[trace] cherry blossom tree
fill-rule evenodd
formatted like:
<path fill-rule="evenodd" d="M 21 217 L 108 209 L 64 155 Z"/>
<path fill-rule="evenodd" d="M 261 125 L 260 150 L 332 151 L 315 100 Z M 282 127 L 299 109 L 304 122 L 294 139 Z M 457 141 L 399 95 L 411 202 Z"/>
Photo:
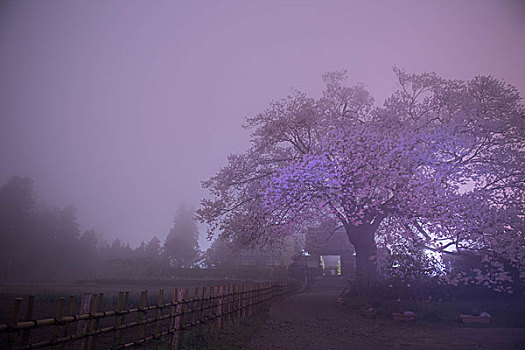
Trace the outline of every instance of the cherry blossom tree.
<path fill-rule="evenodd" d="M 212 195 L 198 212 L 199 217 L 210 225 L 210 234 L 216 231 L 245 243 L 279 239 L 326 219 L 336 219 L 345 228 L 348 238 L 355 248 L 358 287 L 366 289 L 377 281 L 378 243 L 387 247 L 401 240 L 410 241 L 413 246 L 443 254 L 476 253 L 492 268 L 477 276 L 476 283 L 488 284 L 498 291 L 512 278 L 505 270 L 506 264 L 520 271 L 520 279 L 525 277 L 524 220 L 525 186 L 525 112 L 517 89 L 491 77 L 477 77 L 469 81 L 446 80 L 433 73 L 411 74 L 395 68 L 400 88 L 381 106 L 373 107 L 373 99 L 362 85 L 345 86 L 345 73 L 331 73 L 324 76 L 326 89 L 318 100 L 297 91 L 287 98 L 271 104 L 265 112 L 247 120 L 246 127 L 252 128 L 252 146 L 243 154 L 231 155 L 226 166 L 204 184 Z M 451 275 L 451 283 L 458 283 Z"/>

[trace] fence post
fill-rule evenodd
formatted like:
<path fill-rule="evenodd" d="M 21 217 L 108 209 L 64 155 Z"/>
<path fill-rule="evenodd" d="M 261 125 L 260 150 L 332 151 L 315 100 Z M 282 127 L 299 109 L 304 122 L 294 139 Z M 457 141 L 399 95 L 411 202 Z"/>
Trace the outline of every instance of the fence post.
<path fill-rule="evenodd" d="M 213 321 L 214 317 L 214 312 L 216 312 L 216 305 L 214 301 L 215 287 L 213 286 L 209 286 L 209 321 Z M 212 323 L 214 322 L 210 322 L 208 323 L 207 332 L 208 336 L 211 335 L 212 329 Z"/>
<path fill-rule="evenodd" d="M 251 316 L 255 315 L 257 313 L 258 303 L 257 305 L 258 297 L 258 283 L 254 283 L 253 286 L 252 307 L 252 312 Z"/>
<path fill-rule="evenodd" d="M 159 338 L 160 330 L 160 321 L 159 319 L 162 315 L 162 311 L 161 307 L 163 303 L 163 298 L 164 290 L 160 288 L 158 296 L 157 305 L 159 307 L 157 310 L 157 320 L 155 324 L 155 332 L 154 336 Z M 155 339 L 154 342 L 154 349 L 158 349 L 158 347 L 159 339 Z"/>
<path fill-rule="evenodd" d="M 198 302 L 197 302 L 199 298 L 198 296 L 199 294 L 199 288 L 195 286 L 194 290 L 192 306 L 192 324 L 195 326 L 198 319 L 197 311 L 198 307 Z M 197 332 L 194 328 L 192 331 L 192 339 L 196 336 Z"/>
<path fill-rule="evenodd" d="M 67 309 L 67 311 L 66 311 L 68 315 L 73 315 L 74 313 L 74 306 L 75 296 L 71 293 L 68 298 Z M 63 332 L 64 337 L 66 337 L 70 335 L 71 329 L 71 323 L 67 323 L 64 327 L 64 334 Z M 60 347 L 63 350 L 66 348 L 66 343 L 62 343 Z"/>
<path fill-rule="evenodd" d="M 222 306 L 223 300 L 222 298 L 223 294 L 223 286 L 221 285 L 220 284 L 217 288 L 217 307 L 216 311 L 217 317 L 217 328 L 220 329 L 222 328 L 222 323 L 221 325 L 222 319 L 222 310 L 223 304 Z"/>
<path fill-rule="evenodd" d="M 178 289 L 174 289 L 173 294 L 173 303 L 175 303 L 175 309 L 171 309 L 175 311 L 174 325 L 173 330 L 174 331 L 172 341 L 172 349 L 177 350 L 179 343 L 179 334 L 181 322 L 181 316 L 180 316 L 182 309 L 183 291 L 182 287 Z"/>
<path fill-rule="evenodd" d="M 237 285 L 233 284 L 232 285 L 232 291 L 231 312 L 231 323 L 235 323 L 236 322 L 237 312 Z"/>
<path fill-rule="evenodd" d="M 91 302 L 93 295 L 90 293 L 83 293 L 82 296 L 79 313 L 81 315 L 89 313 Z M 76 335 L 84 335 L 86 332 L 88 324 L 87 320 L 79 321 L 77 326 L 77 330 Z M 76 342 L 76 350 L 84 350 L 85 344 L 85 337 Z"/>
<path fill-rule="evenodd" d="M 256 306 L 257 296 L 257 285 L 258 284 L 254 283 L 252 285 L 252 295 L 251 302 L 252 306 L 250 314 L 250 316 L 252 316 L 256 313 L 256 309 L 257 305 Z"/>
<path fill-rule="evenodd" d="M 28 297 L 25 318 L 26 321 L 31 321 L 33 316 L 34 301 L 35 297 L 31 295 Z M 30 329 L 26 329 L 23 331 L 22 338 L 22 345 L 27 345 L 29 341 L 30 333 Z"/>
<path fill-rule="evenodd" d="M 123 305 L 123 310 L 127 310 L 129 306 L 129 299 L 130 293 L 129 291 L 125 291 Z M 126 314 L 123 314 L 121 317 L 120 322 L 121 324 L 125 324 L 126 322 Z M 121 332 L 119 335 L 119 343 L 121 340 Z"/>
<path fill-rule="evenodd" d="M 184 342 L 185 332 L 184 332 L 187 319 L 186 312 L 187 314 L 188 306 L 188 302 L 187 304 L 189 290 L 187 288 L 183 290 L 181 288 L 181 313 L 179 331 L 179 344 L 184 344 Z"/>
<path fill-rule="evenodd" d="M 200 303 L 200 319 L 201 321 L 199 327 L 199 335 L 201 339 L 203 338 L 204 334 L 204 326 L 206 314 L 205 313 L 205 309 L 206 291 L 206 287 L 202 287 L 202 291 Z"/>
<path fill-rule="evenodd" d="M 261 302 L 260 311 L 263 311 L 266 306 L 266 301 L 268 298 L 268 291 L 266 288 L 266 282 L 262 282 L 261 285 Z"/>
<path fill-rule="evenodd" d="M 65 297 L 60 297 L 58 303 L 57 309 L 56 320 L 59 322 L 61 322 L 63 315 L 63 311 L 65 303 Z M 55 340 L 59 338 L 61 332 L 60 331 L 62 326 L 60 324 L 56 324 L 55 327 L 54 333 Z"/>
<path fill-rule="evenodd" d="M 253 308 L 253 283 L 249 283 L 248 286 L 248 297 L 247 301 L 248 305 L 247 310 L 247 317 L 251 317 Z"/>
<path fill-rule="evenodd" d="M 172 304 L 170 316 L 170 326 L 169 330 L 174 334 L 175 326 L 176 304 L 177 294 L 177 289 L 173 289 L 172 294 L 172 300 L 171 304 Z"/>
<path fill-rule="evenodd" d="M 262 305 L 261 303 L 262 299 L 263 288 L 262 287 L 262 283 L 257 283 L 257 290 L 256 307 L 256 314 L 260 312 Z"/>
<path fill-rule="evenodd" d="M 10 327 L 17 330 L 17 325 L 18 323 L 21 304 L 23 300 L 22 298 L 15 298 L 14 307 L 12 317 L 9 323 Z M 11 331 L 8 336 L 8 348 L 10 349 L 14 349 L 15 340 L 16 336 L 16 332 L 12 331 Z"/>
<path fill-rule="evenodd" d="M 243 299 L 242 300 L 242 318 L 244 319 L 247 315 L 247 304 L 248 298 L 247 300 L 248 294 L 247 289 L 249 284 L 245 283 L 242 286 Z"/>
<path fill-rule="evenodd" d="M 261 283 L 257 283 L 257 307 L 255 313 L 258 314 L 262 309 L 262 302 L 264 290 L 263 288 L 263 284 Z"/>
<path fill-rule="evenodd" d="M 231 323 L 232 301 L 232 286 L 229 282 L 228 286 L 227 297 L 227 314 L 226 321 L 225 323 L 229 324 Z"/>
<path fill-rule="evenodd" d="M 198 319 L 198 314 L 197 316 L 198 308 L 198 300 L 199 288 L 195 286 L 191 305 L 191 312 L 192 314 L 191 319 L 192 327 L 190 333 L 190 338 L 191 342 L 190 346 L 194 347 L 195 343 L 195 338 L 197 337 L 198 331 L 195 327 L 196 326 L 196 322 Z"/>
<path fill-rule="evenodd" d="M 256 306 L 256 314 L 259 313 L 262 308 L 262 302 L 264 290 L 263 289 L 263 284 L 261 283 L 257 283 L 257 295 Z"/>
<path fill-rule="evenodd" d="M 242 284 L 241 285 L 241 317 L 239 318 L 244 319 L 246 316 L 246 283 Z"/>
<path fill-rule="evenodd" d="M 96 312 L 100 312 L 102 311 L 104 306 L 103 303 L 103 299 L 104 293 L 102 292 L 98 294 L 98 298 L 96 308 Z M 92 349 L 96 349 L 97 345 L 98 335 L 94 335 L 93 338 Z M 101 318 L 97 318 L 95 321 L 94 328 L 92 331 L 99 329 L 100 319 Z"/>
<path fill-rule="evenodd" d="M 251 290 L 251 285 L 252 284 L 248 283 L 246 285 L 246 313 L 245 317 L 249 317 L 250 316 L 250 312 Z"/>
<path fill-rule="evenodd" d="M 256 283 L 255 302 L 255 315 L 259 312 L 260 308 L 260 302 L 262 289 L 261 288 L 261 283 Z"/>
<path fill-rule="evenodd" d="M 98 294 L 94 294 L 92 298 L 91 299 L 89 310 L 90 317 L 96 312 L 98 299 L 97 300 Z M 88 323 L 87 331 L 90 333 L 95 327 L 95 320 L 91 317 Z M 93 348 L 93 336 L 88 336 L 87 340 L 87 344 L 86 346 L 88 350 L 92 350 Z"/>
<path fill-rule="evenodd" d="M 235 301 L 235 306 L 237 309 L 237 318 L 236 322 L 239 322 L 241 319 L 241 300 L 242 298 L 241 289 L 242 291 L 241 286 L 240 284 L 236 284 L 234 288 L 235 288 L 235 294 L 237 297 L 237 299 Z"/>
<path fill-rule="evenodd" d="M 146 324 L 140 324 L 141 322 L 145 320 L 147 315 L 147 311 L 143 309 L 145 309 L 147 305 L 147 298 L 148 290 L 145 290 L 141 292 L 141 294 L 139 303 L 139 307 L 138 320 L 140 325 L 139 326 L 137 332 L 137 341 L 140 341 L 143 337 L 144 339 L 145 329 Z"/>
<path fill-rule="evenodd" d="M 122 291 L 118 293 L 118 299 L 115 318 L 115 326 L 117 329 L 115 332 L 113 336 L 113 347 L 117 347 L 119 345 L 121 338 L 121 332 L 118 328 L 120 325 L 124 316 L 119 314 L 124 308 L 124 291 L 123 293 Z"/>

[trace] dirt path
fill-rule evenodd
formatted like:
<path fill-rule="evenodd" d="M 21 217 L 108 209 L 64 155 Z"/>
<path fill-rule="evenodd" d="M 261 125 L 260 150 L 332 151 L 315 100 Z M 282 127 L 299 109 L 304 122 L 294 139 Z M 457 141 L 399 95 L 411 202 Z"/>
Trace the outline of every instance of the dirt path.
<path fill-rule="evenodd" d="M 318 291 L 293 295 L 271 306 L 268 321 L 253 338 L 246 350 L 269 349 L 306 349 L 310 350 L 325 349 L 466 349 L 525 349 L 525 328 L 471 328 L 427 323 L 423 322 L 401 323 L 386 319 L 367 319 L 335 303 L 338 291 Z"/>

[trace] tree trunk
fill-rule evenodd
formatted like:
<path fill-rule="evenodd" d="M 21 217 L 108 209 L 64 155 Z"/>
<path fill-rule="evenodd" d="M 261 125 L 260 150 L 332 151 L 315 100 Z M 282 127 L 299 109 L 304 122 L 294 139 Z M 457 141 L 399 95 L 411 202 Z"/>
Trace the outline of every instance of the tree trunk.
<path fill-rule="evenodd" d="M 377 222 L 373 224 L 364 224 L 357 226 L 345 225 L 346 232 L 349 239 L 355 249 L 356 257 L 356 278 L 357 294 L 360 296 L 369 294 L 376 283 L 378 278 L 376 261 L 377 247 L 375 240 L 375 233 L 379 225 Z"/>
<path fill-rule="evenodd" d="M 377 248 L 375 242 L 369 240 L 363 241 L 358 240 L 354 246 L 356 253 L 356 281 L 359 294 L 370 290 L 377 280 L 377 269 L 376 260 Z"/>

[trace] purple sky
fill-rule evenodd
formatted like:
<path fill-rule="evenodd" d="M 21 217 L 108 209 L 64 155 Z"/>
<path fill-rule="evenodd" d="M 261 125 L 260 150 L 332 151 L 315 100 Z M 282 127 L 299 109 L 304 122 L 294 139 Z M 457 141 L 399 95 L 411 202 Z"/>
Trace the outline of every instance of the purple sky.
<path fill-rule="evenodd" d="M 240 126 L 244 117 L 263 111 L 271 100 L 285 97 L 292 86 L 317 96 L 322 88 L 321 76 L 325 71 L 347 69 L 353 82 L 364 82 L 379 104 L 396 87 L 391 67 L 396 64 L 410 72 L 434 71 L 447 78 L 469 79 L 478 74 L 490 74 L 516 86 L 523 96 L 525 89 L 525 2 L 500 0 L 444 1 L 154 1 L 0 1 L 0 184 L 13 175 L 28 176 L 34 178 L 39 197 L 45 202 L 60 206 L 75 205 L 82 229 L 95 228 L 110 240 L 119 237 L 135 246 L 155 235 L 162 240 L 167 236 L 176 208 L 184 201 L 197 206 L 204 194 L 199 182 L 214 174 L 226 161 L 227 154 L 244 151 L 248 144 L 248 134 Z"/>

